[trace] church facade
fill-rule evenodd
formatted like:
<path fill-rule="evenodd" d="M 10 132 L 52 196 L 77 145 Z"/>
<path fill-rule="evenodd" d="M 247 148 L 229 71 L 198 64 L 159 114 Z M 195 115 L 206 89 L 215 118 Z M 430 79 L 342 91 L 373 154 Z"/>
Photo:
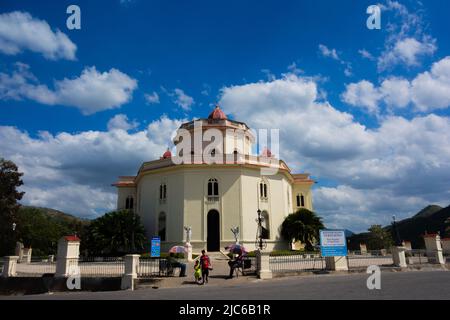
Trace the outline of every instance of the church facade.
<path fill-rule="evenodd" d="M 239 242 L 249 250 L 253 250 L 259 232 L 265 240 L 268 249 L 288 249 L 288 243 L 280 237 L 280 227 L 286 216 L 301 208 L 312 210 L 312 197 L 311 188 L 314 183 L 306 173 L 294 175 L 283 160 L 276 159 L 269 149 L 265 148 L 259 155 L 253 155 L 252 151 L 255 140 L 254 134 L 245 123 L 228 119 L 220 108 L 216 107 L 206 119 L 201 119 L 182 124 L 178 130 L 174 142 L 176 151 L 173 156 L 169 148 L 160 159 L 143 163 L 135 176 L 121 176 L 113 185 L 118 188 L 117 209 L 131 209 L 139 215 L 144 225 L 148 237 L 160 236 L 162 250 L 167 250 L 174 245 L 183 245 L 185 241 L 184 226 L 190 226 L 192 231 L 191 243 L 194 250 L 218 251 L 235 241 L 231 228 L 239 227 Z M 263 219 L 261 229 L 257 226 L 258 209 Z M 220 134 L 224 139 L 216 138 Z"/>

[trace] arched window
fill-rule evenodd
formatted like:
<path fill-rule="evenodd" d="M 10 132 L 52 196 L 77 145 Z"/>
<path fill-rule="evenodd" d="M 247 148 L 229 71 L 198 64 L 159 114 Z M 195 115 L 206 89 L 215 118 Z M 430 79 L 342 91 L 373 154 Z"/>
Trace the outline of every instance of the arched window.
<path fill-rule="evenodd" d="M 268 192 L 267 183 L 265 181 L 261 181 L 263 182 L 260 182 L 260 198 L 263 199 L 267 199 L 268 197 Z"/>
<path fill-rule="evenodd" d="M 167 196 L 167 188 L 166 183 L 165 185 L 164 183 L 160 185 L 159 194 L 159 199 L 162 200 L 166 200 Z"/>
<path fill-rule="evenodd" d="M 305 202 L 304 195 L 302 194 L 297 194 L 297 207 L 303 207 L 305 206 Z"/>
<path fill-rule="evenodd" d="M 125 204 L 125 209 L 127 209 L 132 210 L 133 208 L 134 203 L 133 203 L 134 201 L 132 196 L 128 196 L 126 199 Z"/>
<path fill-rule="evenodd" d="M 269 215 L 267 211 L 263 211 L 261 214 L 261 216 L 263 219 L 261 229 L 262 227 L 261 234 L 263 239 L 270 239 L 270 232 L 269 219 Z"/>
<path fill-rule="evenodd" d="M 208 184 L 208 196 L 217 196 L 219 195 L 218 190 L 218 183 L 217 179 L 209 179 Z"/>
<path fill-rule="evenodd" d="M 208 200 L 211 201 L 218 201 L 219 197 L 218 181 L 214 178 L 208 180 L 208 191 L 207 189 L 208 195 Z"/>
<path fill-rule="evenodd" d="M 161 212 L 158 217 L 158 236 L 160 237 L 161 241 L 165 241 L 166 239 L 166 216 L 164 212 Z"/>

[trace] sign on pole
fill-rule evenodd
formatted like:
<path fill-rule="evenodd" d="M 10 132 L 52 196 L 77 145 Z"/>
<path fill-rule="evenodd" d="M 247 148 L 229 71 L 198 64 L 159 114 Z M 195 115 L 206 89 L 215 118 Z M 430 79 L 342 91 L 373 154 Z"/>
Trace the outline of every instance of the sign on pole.
<path fill-rule="evenodd" d="M 153 237 L 151 241 L 151 257 L 160 257 L 160 253 L 161 243 L 160 237 Z"/>
<path fill-rule="evenodd" d="M 320 230 L 320 236 L 321 254 L 323 257 L 340 256 L 347 256 L 347 247 L 345 233 L 343 230 Z"/>

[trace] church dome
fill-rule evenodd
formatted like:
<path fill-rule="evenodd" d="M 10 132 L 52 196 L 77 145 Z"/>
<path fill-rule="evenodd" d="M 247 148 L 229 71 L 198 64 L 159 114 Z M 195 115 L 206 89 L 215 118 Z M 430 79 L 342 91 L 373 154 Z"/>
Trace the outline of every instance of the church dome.
<path fill-rule="evenodd" d="M 172 156 L 171 152 L 168 148 L 167 151 L 165 151 L 162 157 L 162 159 L 164 159 L 171 158 Z"/>
<path fill-rule="evenodd" d="M 222 111 L 218 105 L 217 105 L 213 111 L 212 111 L 208 117 L 208 119 L 217 120 L 226 120 L 227 118 L 227 117 L 223 111 Z"/>
<path fill-rule="evenodd" d="M 270 158 L 271 156 L 272 158 L 272 154 L 271 150 L 266 147 L 265 147 L 262 152 L 261 155 L 261 156 Z"/>

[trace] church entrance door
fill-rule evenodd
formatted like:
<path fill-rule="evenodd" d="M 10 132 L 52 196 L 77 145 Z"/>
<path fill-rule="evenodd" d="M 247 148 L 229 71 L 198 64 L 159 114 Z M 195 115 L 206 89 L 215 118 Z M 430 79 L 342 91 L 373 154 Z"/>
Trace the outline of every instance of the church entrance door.
<path fill-rule="evenodd" d="M 207 251 L 212 252 L 221 250 L 220 249 L 220 225 L 219 212 L 216 210 L 210 210 L 207 215 Z"/>

